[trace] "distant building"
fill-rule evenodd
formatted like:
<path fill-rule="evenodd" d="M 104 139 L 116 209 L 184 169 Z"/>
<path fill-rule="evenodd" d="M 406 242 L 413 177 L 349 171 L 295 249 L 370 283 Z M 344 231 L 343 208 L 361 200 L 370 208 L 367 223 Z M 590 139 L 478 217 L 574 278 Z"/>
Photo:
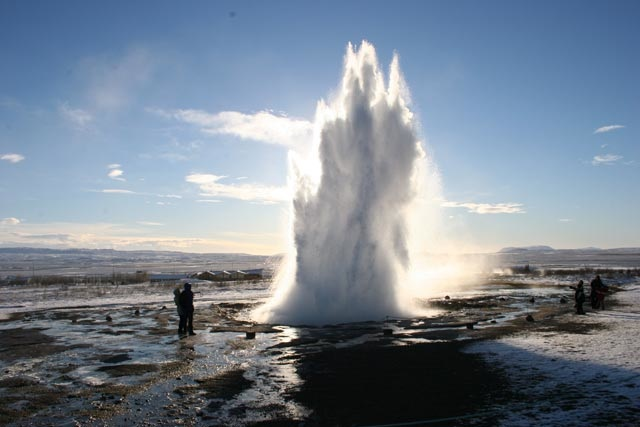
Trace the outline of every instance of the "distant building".
<path fill-rule="evenodd" d="M 264 269 L 252 269 L 250 270 L 218 270 L 214 271 L 210 270 L 189 274 L 165 273 L 149 273 L 149 280 L 152 282 L 171 282 L 192 279 L 220 282 L 218 281 L 244 280 L 261 280 L 264 276 Z"/>
<path fill-rule="evenodd" d="M 229 280 L 233 279 L 233 275 L 232 272 L 228 271 L 224 270 L 226 271 L 216 271 L 215 273 L 219 275 L 221 281 L 222 280 Z"/>
<path fill-rule="evenodd" d="M 190 278 L 188 274 L 184 273 L 149 273 L 149 279 L 151 283 L 166 282 L 174 282 Z"/>
<path fill-rule="evenodd" d="M 264 270 L 262 269 L 252 269 L 250 270 L 245 270 L 241 272 L 245 280 L 259 280 L 263 279 L 264 275 Z"/>
<path fill-rule="evenodd" d="M 214 281 L 221 280 L 221 278 L 216 272 L 210 271 L 202 271 L 204 272 L 199 272 L 192 275 L 191 277 L 194 278 L 201 280 Z"/>

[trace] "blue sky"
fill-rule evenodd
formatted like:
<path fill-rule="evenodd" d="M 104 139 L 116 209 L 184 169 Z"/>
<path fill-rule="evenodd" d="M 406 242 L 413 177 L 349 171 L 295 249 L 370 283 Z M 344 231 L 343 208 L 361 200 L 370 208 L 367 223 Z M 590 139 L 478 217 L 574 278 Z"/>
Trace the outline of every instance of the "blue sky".
<path fill-rule="evenodd" d="M 0 246 L 93 247 L 123 249 L 162 249 L 201 252 L 275 253 L 284 251 L 288 206 L 282 189 L 287 183 L 287 151 L 308 140 L 317 101 L 331 96 L 339 81 L 346 45 L 366 39 L 374 44 L 384 69 L 397 51 L 428 153 L 437 164 L 442 181 L 444 226 L 463 250 L 492 251 L 508 246 L 546 244 L 559 248 L 640 246 L 640 148 L 640 54 L 640 3 L 633 1 L 455 1 L 322 1 L 179 2 L 171 1 L 0 1 L 0 8 Z"/>

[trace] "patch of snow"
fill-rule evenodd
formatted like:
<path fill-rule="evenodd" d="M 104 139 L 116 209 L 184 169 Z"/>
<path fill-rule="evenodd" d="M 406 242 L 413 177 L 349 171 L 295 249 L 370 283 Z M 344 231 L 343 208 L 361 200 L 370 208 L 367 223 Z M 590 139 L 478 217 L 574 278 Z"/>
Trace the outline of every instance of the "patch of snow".
<path fill-rule="evenodd" d="M 640 342 L 640 286 L 631 286 L 624 292 L 619 292 L 614 296 L 620 304 L 615 310 L 591 312 L 586 316 L 567 315 L 567 320 L 590 324 L 601 323 L 605 328 L 597 328 L 586 334 L 559 333 L 541 330 L 522 333 L 497 340 L 474 343 L 467 348 L 468 352 L 481 354 L 491 364 L 505 371 L 515 393 L 523 396 L 515 402 L 528 402 L 520 403 L 497 404 L 495 410 L 502 415 L 499 425 L 508 426 L 549 425 L 578 426 L 604 425 L 631 426 L 640 425 Z"/>

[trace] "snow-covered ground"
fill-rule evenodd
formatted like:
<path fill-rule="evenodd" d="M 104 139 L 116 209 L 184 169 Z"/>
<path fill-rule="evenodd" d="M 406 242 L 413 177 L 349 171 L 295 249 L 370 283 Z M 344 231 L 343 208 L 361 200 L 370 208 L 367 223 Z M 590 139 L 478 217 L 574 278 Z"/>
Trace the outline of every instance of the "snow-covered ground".
<path fill-rule="evenodd" d="M 610 311 L 589 311 L 587 316 L 565 315 L 567 322 L 578 322 L 593 326 L 585 333 L 547 331 L 543 328 L 521 332 L 513 336 L 472 344 L 466 351 L 482 354 L 492 365 L 504 370 L 510 380 L 514 393 L 520 395 L 516 403 L 496 404 L 496 425 L 509 426 L 528 426 L 532 425 L 549 426 L 640 426 L 640 284 L 636 283 L 615 294 L 617 305 Z"/>

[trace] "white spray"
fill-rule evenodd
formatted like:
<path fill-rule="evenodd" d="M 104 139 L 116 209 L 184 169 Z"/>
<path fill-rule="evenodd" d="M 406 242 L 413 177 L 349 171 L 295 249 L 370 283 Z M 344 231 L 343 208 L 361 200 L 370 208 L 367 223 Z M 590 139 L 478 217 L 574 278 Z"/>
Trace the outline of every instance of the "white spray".
<path fill-rule="evenodd" d="M 319 103 L 316 116 L 316 148 L 307 160 L 292 156 L 290 184 L 293 188 L 292 248 L 276 282 L 277 289 L 273 298 L 256 312 L 256 319 L 275 323 L 300 324 L 324 324 L 383 319 L 387 316 L 411 315 L 410 303 L 404 299 L 401 284 L 407 281 L 411 258 L 409 237 L 410 211 L 414 206 L 421 174 L 426 160 L 408 104 L 408 94 L 395 55 L 391 64 L 388 86 L 384 81 L 373 46 L 365 41 L 357 51 L 349 44 L 345 58 L 343 78 L 338 92 L 332 104 Z"/>

